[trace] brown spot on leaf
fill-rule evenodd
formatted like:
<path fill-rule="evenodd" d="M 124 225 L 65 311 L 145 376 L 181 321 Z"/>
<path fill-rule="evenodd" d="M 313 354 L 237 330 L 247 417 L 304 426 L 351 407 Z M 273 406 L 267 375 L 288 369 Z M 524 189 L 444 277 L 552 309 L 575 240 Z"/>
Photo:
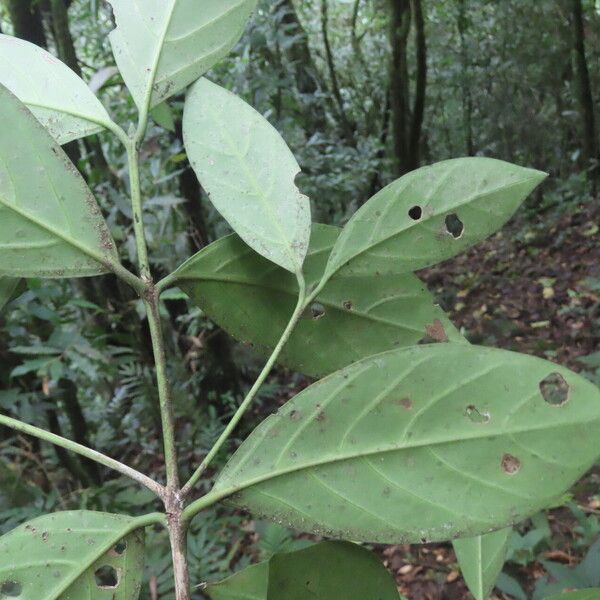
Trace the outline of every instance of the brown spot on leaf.
<path fill-rule="evenodd" d="M 406 397 L 397 401 L 398 405 L 407 410 L 411 410 L 413 406 L 413 404 L 410 398 Z"/>
<path fill-rule="evenodd" d="M 449 342 L 448 337 L 444 327 L 442 323 L 438 318 L 432 323 L 425 325 L 425 330 L 426 334 L 434 340 L 438 342 Z"/>
<path fill-rule="evenodd" d="M 503 456 L 501 464 L 502 470 L 506 473 L 510 475 L 514 475 L 519 471 L 521 467 L 521 463 L 519 459 L 512 455 L 507 453 Z"/>

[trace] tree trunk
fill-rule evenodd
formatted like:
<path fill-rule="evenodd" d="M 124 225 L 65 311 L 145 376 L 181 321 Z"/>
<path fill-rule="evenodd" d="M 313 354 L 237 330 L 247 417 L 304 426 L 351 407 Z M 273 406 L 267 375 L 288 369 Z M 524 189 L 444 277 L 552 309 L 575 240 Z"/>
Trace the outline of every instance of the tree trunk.
<path fill-rule="evenodd" d="M 407 45 L 411 24 L 411 12 L 409 0 L 388 0 L 390 13 L 389 26 L 389 37 L 391 49 L 391 54 L 389 74 L 390 82 L 390 102 L 392 139 L 395 176 L 399 176 L 407 172 L 409 168 L 409 145 L 410 117 Z"/>
<path fill-rule="evenodd" d="M 469 63 L 468 50 L 466 42 L 466 37 L 469 23 L 467 15 L 467 8 L 466 4 L 467 0 L 458 0 L 459 5 L 458 8 L 457 25 L 460 41 L 461 71 L 461 93 L 462 109 L 466 154 L 472 157 L 475 153 L 472 125 L 473 101 L 470 83 Z"/>
<path fill-rule="evenodd" d="M 35 44 L 44 48 L 47 46 L 47 42 L 42 19 L 37 3 L 32 0 L 3 0 L 13 27 L 15 36 Z"/>
<path fill-rule="evenodd" d="M 273 6 L 273 12 L 280 15 L 280 24 L 285 27 L 286 34 L 294 41 L 285 47 L 283 51 L 285 57 L 293 74 L 293 78 L 298 92 L 303 98 L 303 104 L 309 107 L 305 118 L 308 125 L 306 134 L 310 137 L 315 132 L 324 130 L 327 122 L 325 108 L 319 93 L 323 86 L 310 49 L 308 36 L 298 16 L 296 9 L 292 0 L 276 0 Z"/>
<path fill-rule="evenodd" d="M 571 6 L 571 16 L 573 35 L 573 47 L 577 88 L 582 131 L 582 143 L 584 158 L 587 162 L 599 159 L 594 108 L 594 104 L 585 47 L 585 29 L 583 9 L 581 0 L 570 0 Z M 595 176 L 598 176 L 598 167 L 594 168 Z"/>
<path fill-rule="evenodd" d="M 416 47 L 416 77 L 415 94 L 408 152 L 408 169 L 411 170 L 418 168 L 420 161 L 420 156 L 421 138 L 426 98 L 427 80 L 427 52 L 425 28 L 422 6 L 422 0 L 412 0 L 411 2 L 414 21 L 415 25 Z"/>
<path fill-rule="evenodd" d="M 321 0 L 321 30 L 323 38 L 332 94 L 334 98 L 337 111 L 342 127 L 342 131 L 347 141 L 353 145 L 355 145 L 354 127 L 348 117 L 344 104 L 332 50 L 329 38 L 329 9 L 328 0 Z"/>

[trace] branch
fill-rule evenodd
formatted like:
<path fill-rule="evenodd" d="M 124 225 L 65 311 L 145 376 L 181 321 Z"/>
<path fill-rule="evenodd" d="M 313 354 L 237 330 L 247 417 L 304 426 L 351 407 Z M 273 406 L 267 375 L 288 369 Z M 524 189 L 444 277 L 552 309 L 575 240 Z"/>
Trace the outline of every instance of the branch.
<path fill-rule="evenodd" d="M 164 499 L 165 491 L 164 487 L 152 479 L 140 472 L 101 453 L 76 443 L 72 441 L 44 430 L 0 414 L 0 424 L 19 432 L 26 434 L 50 443 L 80 455 L 118 472 L 143 485 L 159 497 Z"/>
<path fill-rule="evenodd" d="M 182 490 L 183 497 L 189 494 L 206 469 L 237 426 L 258 392 L 260 388 L 271 371 L 275 363 L 307 306 L 312 300 L 314 293 L 307 297 L 305 281 L 302 275 L 298 275 L 299 293 L 297 305 L 286 328 L 259 376 L 240 406 L 219 438 Z"/>

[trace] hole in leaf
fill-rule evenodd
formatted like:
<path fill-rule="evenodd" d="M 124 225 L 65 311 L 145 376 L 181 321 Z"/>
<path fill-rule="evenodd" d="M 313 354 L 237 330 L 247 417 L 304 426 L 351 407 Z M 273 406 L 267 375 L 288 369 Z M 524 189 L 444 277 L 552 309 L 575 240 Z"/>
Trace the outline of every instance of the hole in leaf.
<path fill-rule="evenodd" d="M 545 401 L 552 406 L 563 406 L 569 399 L 570 387 L 569 385 L 561 374 L 555 372 L 550 374 L 540 382 L 540 390 Z"/>
<path fill-rule="evenodd" d="M 348 300 L 344 302 L 343 305 L 346 310 L 352 310 L 353 306 L 353 304 L 351 300 Z"/>
<path fill-rule="evenodd" d="M 459 239 L 462 235 L 464 231 L 464 225 L 455 212 L 446 216 L 445 221 L 446 229 L 448 233 L 452 235 L 455 239 Z"/>
<path fill-rule="evenodd" d="M 466 409 L 465 413 L 467 417 L 471 420 L 471 422 L 480 424 L 483 423 L 488 423 L 490 419 L 489 413 L 482 413 L 478 410 L 476 406 L 472 405 L 468 405 Z"/>
<path fill-rule="evenodd" d="M 310 309 L 312 318 L 315 320 L 317 320 L 321 318 L 325 315 L 325 307 L 321 304 L 316 302 L 311 305 Z"/>
<path fill-rule="evenodd" d="M 94 574 L 97 587 L 104 589 L 109 588 L 107 589 L 117 588 L 119 584 L 119 575 L 116 568 L 106 565 L 96 570 Z"/>
<path fill-rule="evenodd" d="M 13 581 L 4 581 L 0 586 L 0 598 L 19 598 L 22 593 L 22 587 L 20 583 Z"/>
<path fill-rule="evenodd" d="M 501 465 L 504 472 L 510 475 L 516 474 L 520 470 L 521 466 L 520 460 L 516 457 L 510 454 L 505 454 L 502 459 Z"/>
<path fill-rule="evenodd" d="M 127 548 L 127 543 L 124 539 L 115 545 L 113 549 L 116 554 L 120 556 L 123 555 Z"/>
<path fill-rule="evenodd" d="M 421 207 L 417 205 L 409 209 L 408 214 L 410 218 L 416 221 L 420 220 L 423 212 Z"/>

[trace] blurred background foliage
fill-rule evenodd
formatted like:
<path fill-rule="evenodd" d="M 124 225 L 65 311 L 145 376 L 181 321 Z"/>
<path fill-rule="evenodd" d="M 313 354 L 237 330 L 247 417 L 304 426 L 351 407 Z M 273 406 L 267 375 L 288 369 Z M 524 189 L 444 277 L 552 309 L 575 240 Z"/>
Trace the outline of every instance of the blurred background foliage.
<path fill-rule="evenodd" d="M 244 97 L 279 129 L 302 165 L 299 187 L 311 197 L 314 221 L 342 225 L 364 201 L 398 176 L 422 165 L 465 154 L 491 156 L 548 171 L 552 176 L 507 229 L 467 255 L 421 274 L 471 341 L 513 348 L 558 360 L 600 383 L 600 277 L 598 184 L 600 155 L 597 118 L 600 101 L 600 0 L 263 0 L 236 51 L 209 74 L 212 79 Z M 149 336 L 140 302 L 112 276 L 74 281 L 26 281 L 0 317 L 0 411 L 85 443 L 160 478 L 163 466 Z M 170 376 L 174 383 L 182 468 L 187 471 L 199 461 L 221 431 L 263 361 L 250 349 L 231 340 L 175 289 L 165 294 L 161 316 L 169 325 Z M 42 512 L 72 508 L 141 513 L 157 508 L 146 492 L 90 463 L 32 439 L 0 429 L 0 533 Z M 162 277 L 203 246 L 227 233 L 227 226 L 212 209 L 189 166 L 181 140 L 182 96 L 153 110 L 153 123 L 142 149 L 146 222 L 155 274 Z M 47 48 L 77 72 L 96 90 L 116 121 L 126 127 L 136 119 L 135 107 L 115 68 L 107 36 L 114 24 L 110 7 L 102 0 L 0 0 L 0 29 Z M 525 524 L 514 533 L 507 567 L 496 593 L 516 598 L 545 598 L 555 592 L 555 583 L 587 575 L 578 562 L 600 571 L 598 470 L 592 471 L 560 507 Z M 306 543 L 279 526 L 263 524 L 219 506 L 195 522 L 191 539 L 192 572 L 195 583 L 218 578 L 276 551 L 296 549 Z M 136 259 L 127 193 L 127 162 L 122 147 L 108 133 L 70 144 L 66 149 L 98 197 L 126 264 Z M 418 547 L 398 546 L 378 549 L 410 600 L 466 597 L 449 544 Z M 241 439 L 259 420 L 309 382 L 302 376 L 280 370 L 273 375 L 238 434 Z M 155 531 L 150 542 L 143 599 L 170 598 L 169 556 L 164 535 Z M 211 472 L 201 486 L 209 487 Z"/>

